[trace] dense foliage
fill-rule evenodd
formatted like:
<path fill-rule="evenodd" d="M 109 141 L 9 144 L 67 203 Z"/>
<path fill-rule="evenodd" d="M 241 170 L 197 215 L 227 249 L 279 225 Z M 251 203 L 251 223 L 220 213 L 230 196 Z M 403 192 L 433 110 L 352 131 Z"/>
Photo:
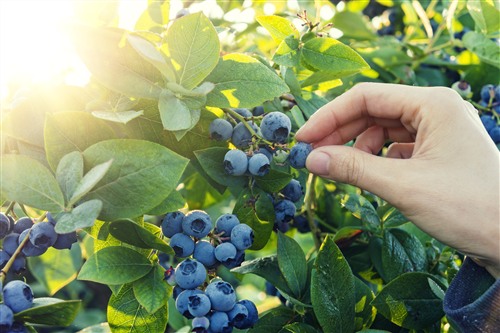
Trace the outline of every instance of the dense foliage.
<path fill-rule="evenodd" d="M 442 0 L 410 1 L 275 1 L 213 1 L 207 6 L 190 0 L 179 13 L 172 13 L 169 1 L 151 1 L 131 32 L 118 27 L 118 2 L 112 1 L 82 12 L 70 32 L 76 51 L 93 76 L 86 87 L 67 86 L 55 80 L 53 85 L 20 87 L 2 107 L 1 198 L 4 215 L 0 215 L 2 310 L 5 331 L 14 322 L 18 332 L 191 332 L 203 332 L 207 325 L 201 318 L 191 324 L 192 312 L 209 316 L 210 332 L 229 331 L 250 316 L 253 302 L 257 305 L 259 319 L 247 332 L 455 332 L 442 311 L 443 294 L 459 268 L 463 256 L 424 233 L 383 199 L 353 186 L 326 180 L 308 173 L 303 163 L 308 147 L 294 141 L 294 134 L 320 106 L 360 82 L 386 82 L 423 86 L 451 86 L 477 107 L 493 140 L 498 144 L 500 97 L 500 56 L 499 39 L 500 9 L 497 2 Z M 200 235 L 181 229 L 171 233 L 165 223 L 168 213 L 204 210 Z M 215 227 L 217 217 L 231 213 L 244 225 L 244 236 L 225 235 L 223 226 Z M 226 307 L 213 288 L 227 280 L 240 298 L 251 300 Z M 198 260 L 206 260 L 207 274 L 192 284 L 172 275 L 172 271 L 192 270 Z M 219 249 L 216 263 L 195 253 L 195 242 Z M 193 299 L 176 309 L 174 285 L 179 282 Z M 213 306 L 204 312 L 196 312 L 196 308 L 209 298 Z M 24 279 L 29 283 L 15 286 L 8 283 Z"/>

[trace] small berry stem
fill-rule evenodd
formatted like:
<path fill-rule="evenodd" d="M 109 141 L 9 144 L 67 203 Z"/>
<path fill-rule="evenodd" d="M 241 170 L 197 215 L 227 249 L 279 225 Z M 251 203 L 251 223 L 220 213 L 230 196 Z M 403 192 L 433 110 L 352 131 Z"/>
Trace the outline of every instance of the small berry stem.
<path fill-rule="evenodd" d="M 306 207 L 307 218 L 311 231 L 315 245 L 316 249 L 319 250 L 321 243 L 321 234 L 314 222 L 314 212 L 316 205 L 315 185 L 317 176 L 311 173 L 310 172 L 307 182 L 306 187 L 306 191 L 304 199 L 304 203 Z"/>
<path fill-rule="evenodd" d="M 254 137 L 258 138 L 259 142 L 262 142 L 272 146 L 274 144 L 273 143 L 260 137 L 254 129 L 248 124 L 247 119 L 236 112 L 228 108 L 222 108 L 222 110 L 226 113 L 230 115 L 234 118 L 241 121 L 251 134 Z"/>
<path fill-rule="evenodd" d="M 13 213 L 13 210 L 16 203 L 15 201 L 11 201 L 6 209 L 5 214 L 8 215 L 11 213 Z"/>

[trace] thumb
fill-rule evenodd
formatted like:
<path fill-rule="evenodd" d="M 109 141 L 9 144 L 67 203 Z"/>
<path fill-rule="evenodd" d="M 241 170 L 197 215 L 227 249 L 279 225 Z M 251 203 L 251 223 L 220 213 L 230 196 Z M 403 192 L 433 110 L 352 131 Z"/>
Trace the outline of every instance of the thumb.
<path fill-rule="evenodd" d="M 306 162 L 306 166 L 309 171 L 320 176 L 359 187 L 371 192 L 391 202 L 397 201 L 399 194 L 399 190 L 402 190 L 402 184 L 407 183 L 404 181 L 408 166 L 408 160 L 385 158 L 373 155 L 353 147 L 341 146 L 323 146 L 313 150 L 309 155 Z"/>

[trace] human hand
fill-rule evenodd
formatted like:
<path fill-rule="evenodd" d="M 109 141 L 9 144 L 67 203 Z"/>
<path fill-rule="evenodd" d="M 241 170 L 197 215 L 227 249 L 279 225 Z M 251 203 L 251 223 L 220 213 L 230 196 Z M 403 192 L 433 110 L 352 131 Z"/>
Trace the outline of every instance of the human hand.
<path fill-rule="evenodd" d="M 318 110 L 296 134 L 296 140 L 312 143 L 314 149 L 308 157 L 306 166 L 309 171 L 324 177 L 358 186 L 379 196 L 397 207 L 406 217 L 435 238 L 474 258 L 488 269 L 492 275 L 500 278 L 500 154 L 484 128 L 474 107 L 451 89 L 437 87 L 429 88 L 387 84 L 363 83 L 356 86 Z M 385 158 L 376 156 L 387 140 L 393 142 L 389 147 Z M 354 148 L 342 145 L 356 138 Z"/>

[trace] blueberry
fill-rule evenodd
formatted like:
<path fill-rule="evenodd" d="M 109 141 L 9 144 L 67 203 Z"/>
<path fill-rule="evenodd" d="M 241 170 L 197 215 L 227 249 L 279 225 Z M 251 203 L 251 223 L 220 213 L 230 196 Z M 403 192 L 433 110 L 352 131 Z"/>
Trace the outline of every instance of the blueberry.
<path fill-rule="evenodd" d="M 273 228 L 273 230 L 283 232 L 281 233 L 285 233 L 290 230 L 290 226 L 291 227 L 290 223 L 281 221 L 275 221 Z"/>
<path fill-rule="evenodd" d="M 209 242 L 204 240 L 199 240 L 195 245 L 193 257 L 204 265 L 208 268 L 211 268 L 217 265 L 217 260 L 215 256 L 215 249 L 213 245 Z"/>
<path fill-rule="evenodd" d="M 275 161 L 280 164 L 285 162 L 288 159 L 289 153 L 283 150 L 278 150 L 273 153 L 274 158 L 274 162 Z"/>
<path fill-rule="evenodd" d="M 258 311 L 254 303 L 248 300 L 242 300 L 238 302 L 237 303 L 237 304 L 241 304 L 245 306 L 247 309 L 248 315 L 246 319 L 241 322 L 242 323 L 237 326 L 235 325 L 237 328 L 244 329 L 250 328 L 256 324 L 258 320 Z"/>
<path fill-rule="evenodd" d="M 195 317 L 201 317 L 207 315 L 211 309 L 211 303 L 209 298 L 203 293 L 194 295 L 188 297 L 188 309 L 191 315 Z"/>
<path fill-rule="evenodd" d="M 72 232 L 63 234 L 58 234 L 55 242 L 52 246 L 56 249 L 62 250 L 63 249 L 71 249 L 72 245 L 72 244 L 77 242 L 77 236 L 76 231 Z"/>
<path fill-rule="evenodd" d="M 281 223 L 285 222 L 290 222 L 293 218 L 294 217 L 296 212 L 296 208 L 293 202 L 285 199 L 286 200 L 282 200 L 275 204 L 274 209 L 275 207 L 275 222 Z"/>
<path fill-rule="evenodd" d="M 11 327 L 9 331 L 6 332 L 8 333 L 29 333 L 28 329 L 26 328 L 22 322 L 14 322 Z M 2 331 L 0 329 L 0 332 L 4 332 Z"/>
<path fill-rule="evenodd" d="M 55 226 L 57 223 L 56 219 L 53 217 L 52 213 L 48 212 L 46 215 L 48 222 Z"/>
<path fill-rule="evenodd" d="M 216 220 L 215 231 L 216 234 L 221 234 L 222 232 L 222 237 L 230 237 L 232 229 L 237 225 L 241 223 L 240 222 L 237 216 L 233 214 L 223 214 Z"/>
<path fill-rule="evenodd" d="M 295 179 L 293 179 L 280 191 L 284 196 L 285 198 L 293 202 L 298 202 L 302 196 L 303 194 L 303 189 L 299 181 Z"/>
<path fill-rule="evenodd" d="M 234 149 L 228 151 L 225 155 L 223 165 L 225 172 L 230 175 L 239 176 L 243 175 L 247 171 L 248 165 L 248 159 L 246 154 L 240 150 Z"/>
<path fill-rule="evenodd" d="M 452 89 L 459 93 L 459 95 L 463 98 L 467 98 L 471 92 L 471 86 L 465 81 L 457 81 L 453 83 L 451 87 Z"/>
<path fill-rule="evenodd" d="M 19 234 L 17 233 L 11 233 L 5 237 L 2 244 L 3 250 L 7 253 L 12 256 L 18 247 L 19 246 L 19 242 L 18 237 L 19 239 Z"/>
<path fill-rule="evenodd" d="M 236 109 L 231 109 L 240 115 L 245 118 L 251 118 L 253 114 L 252 113 L 249 109 L 243 108 L 234 108 Z M 239 123 L 240 121 L 237 119 L 235 120 Z"/>
<path fill-rule="evenodd" d="M 248 312 L 247 307 L 240 303 L 236 303 L 234 307 L 228 312 L 227 312 L 229 320 L 233 326 L 237 328 L 241 328 L 241 326 L 246 320 L 248 316 Z"/>
<path fill-rule="evenodd" d="M 265 290 L 267 295 L 272 296 L 276 296 L 278 292 L 277 288 L 272 284 L 270 282 L 266 281 L 265 284 Z"/>
<path fill-rule="evenodd" d="M 203 264 L 193 259 L 186 259 L 176 266 L 175 273 L 175 280 L 177 284 L 181 287 L 185 289 L 192 289 L 196 288 L 201 285 L 205 281 L 207 274 L 206 270 Z"/>
<path fill-rule="evenodd" d="M 225 141 L 230 139 L 232 135 L 233 131 L 233 127 L 230 122 L 224 119 L 219 118 L 212 121 L 209 128 L 210 136 L 213 139 L 219 141 Z"/>
<path fill-rule="evenodd" d="M 228 282 L 222 281 L 218 281 L 210 283 L 206 288 L 205 293 L 210 299 L 212 305 L 212 309 L 216 311 L 228 311 L 232 309 L 236 302 L 236 294 L 234 288 Z"/>
<path fill-rule="evenodd" d="M 229 259 L 225 262 L 223 264 L 226 268 L 231 269 L 237 267 L 239 267 L 241 264 L 245 259 L 245 251 L 243 250 L 237 250 L 236 255 L 234 259 Z"/>
<path fill-rule="evenodd" d="M 11 268 L 15 274 L 20 274 L 26 270 L 26 258 L 23 256 L 18 256 L 14 261 Z"/>
<path fill-rule="evenodd" d="M 0 239 L 2 239 L 11 232 L 13 228 L 12 227 L 11 221 L 4 213 L 0 213 Z"/>
<path fill-rule="evenodd" d="M 291 122 L 289 118 L 282 112 L 275 111 L 269 113 L 264 116 L 260 125 L 261 132 L 263 137 L 267 140 L 278 143 L 286 143 L 291 130 Z"/>
<path fill-rule="evenodd" d="M 489 131 L 490 138 L 491 137 L 495 144 L 500 143 L 500 127 L 498 126 Z"/>
<path fill-rule="evenodd" d="M 25 230 L 31 228 L 34 224 L 32 219 L 28 217 L 23 217 L 16 221 L 16 222 L 13 229 L 13 232 L 20 234 Z"/>
<path fill-rule="evenodd" d="M 182 221 L 185 215 L 181 212 L 179 211 L 175 211 L 177 212 L 171 212 L 166 214 L 162 222 L 161 227 L 164 236 L 170 238 L 174 235 L 178 233 L 182 232 Z"/>
<path fill-rule="evenodd" d="M 214 252 L 216 259 L 222 263 L 224 263 L 228 261 L 228 260 L 235 259 L 237 251 L 236 247 L 231 243 L 221 243 L 215 248 L 215 252 Z"/>
<path fill-rule="evenodd" d="M 309 144 L 302 142 L 297 142 L 291 149 L 288 158 L 288 160 L 291 166 L 296 169 L 300 169 L 305 167 L 306 163 L 307 156 L 309 155 L 312 150 L 312 146 Z"/>
<path fill-rule="evenodd" d="M 480 118 L 482 123 L 488 133 L 490 131 L 497 126 L 495 118 L 491 116 L 487 115 L 482 115 Z"/>
<path fill-rule="evenodd" d="M 193 317 L 190 313 L 188 307 L 189 301 L 189 297 L 192 296 L 204 293 L 200 290 L 196 289 L 192 290 L 185 290 L 183 291 L 177 296 L 175 305 L 177 310 L 185 317 L 189 319 L 193 318 Z"/>
<path fill-rule="evenodd" d="M 198 333 L 206 332 L 206 331 L 209 327 L 210 323 L 209 319 L 207 317 L 203 316 L 204 317 L 195 317 L 192 322 L 192 324 L 193 332 Z"/>
<path fill-rule="evenodd" d="M 0 332 L 7 332 L 8 329 L 10 329 L 14 321 L 14 315 L 12 310 L 7 305 L 3 304 L 0 303 Z"/>
<path fill-rule="evenodd" d="M 174 251 L 176 256 L 182 258 L 188 257 L 189 256 L 193 253 L 194 249 L 194 242 L 192 238 L 182 233 L 176 233 L 170 240 L 170 245 Z"/>
<path fill-rule="evenodd" d="M 273 158 L 273 155 L 275 151 L 276 150 L 270 147 L 263 146 L 261 147 L 260 147 L 253 152 L 256 154 L 263 154 L 268 158 L 269 162 L 272 162 Z"/>
<path fill-rule="evenodd" d="M 500 85 L 497 85 L 495 88 L 494 93 L 495 97 L 494 97 L 496 102 L 500 102 Z"/>
<path fill-rule="evenodd" d="M 228 315 L 224 312 L 216 311 L 210 317 L 210 325 L 209 327 L 211 332 L 218 333 L 228 333 L 232 332 L 232 328 L 229 321 Z"/>
<path fill-rule="evenodd" d="M 251 174 L 255 176 L 264 176 L 269 173 L 270 169 L 270 163 L 269 159 L 265 155 L 261 153 L 256 153 L 258 154 L 255 154 L 249 159 L 248 164 L 248 169 Z"/>
<path fill-rule="evenodd" d="M 30 286 L 24 282 L 19 280 L 13 280 L 6 284 L 3 289 L 4 299 L 4 303 L 11 308 L 14 313 L 18 313 L 31 307 L 34 297 L 33 292 Z"/>
<path fill-rule="evenodd" d="M 264 107 L 262 106 L 258 106 L 256 107 L 252 110 L 252 112 L 253 116 L 257 117 L 260 116 L 264 114 Z"/>
<path fill-rule="evenodd" d="M 182 224 L 183 231 L 188 235 L 192 236 L 196 238 L 202 238 L 208 235 L 208 234 L 212 229 L 212 222 L 210 216 L 206 212 L 199 210 L 193 210 L 188 213 L 183 219 Z"/>
<path fill-rule="evenodd" d="M 180 286 L 176 285 L 173 289 L 172 296 L 174 300 L 175 301 L 178 297 L 185 289 L 181 288 Z"/>
<path fill-rule="evenodd" d="M 12 256 L 5 251 L 0 249 L 0 269 L 3 269 L 4 267 L 10 259 L 11 257 Z"/>
<path fill-rule="evenodd" d="M 27 241 L 24 246 L 22 250 L 22 252 L 26 257 L 39 256 L 46 252 L 48 248 L 49 247 L 42 246 L 44 247 L 38 247 L 32 244 L 31 241 Z M 26 236 L 31 229 L 25 229 L 19 236 L 18 242 L 21 244 L 26 237 Z"/>
<path fill-rule="evenodd" d="M 298 215 L 294 217 L 293 222 L 293 226 L 301 233 L 306 233 L 311 231 L 308 220 L 304 215 Z"/>
<path fill-rule="evenodd" d="M 54 229 L 54 225 L 50 223 L 46 222 L 35 223 L 31 229 L 30 237 L 30 241 L 34 246 L 41 247 L 48 247 L 52 246 L 55 242 L 57 238 L 57 234 Z"/>
<path fill-rule="evenodd" d="M 239 224 L 232 229 L 231 234 L 231 243 L 239 250 L 243 250 L 247 249 L 252 246 L 254 238 L 254 233 L 251 227 L 246 224 Z"/>
<path fill-rule="evenodd" d="M 231 141 L 233 145 L 239 148 L 245 148 L 249 147 L 252 141 L 252 135 L 251 133 L 245 125 L 244 123 L 238 123 L 234 128 L 231 139 Z M 256 132 L 258 132 L 259 128 L 258 127 L 254 122 L 250 121 L 246 123 L 249 124 L 252 129 Z"/>
<path fill-rule="evenodd" d="M 482 100 L 487 103 L 489 102 L 490 98 L 494 96 L 495 94 L 495 86 L 494 86 L 491 84 L 487 84 L 482 87 L 480 92 L 481 100 Z"/>

